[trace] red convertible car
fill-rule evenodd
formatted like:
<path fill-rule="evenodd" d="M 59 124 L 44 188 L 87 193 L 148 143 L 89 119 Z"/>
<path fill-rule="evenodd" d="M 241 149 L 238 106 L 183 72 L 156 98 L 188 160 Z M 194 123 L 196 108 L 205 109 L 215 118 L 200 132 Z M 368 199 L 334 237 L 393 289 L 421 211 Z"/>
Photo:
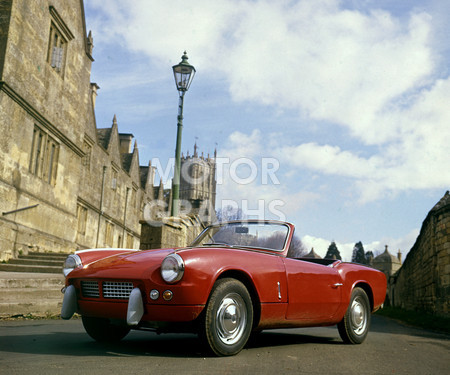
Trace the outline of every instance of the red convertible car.
<path fill-rule="evenodd" d="M 386 292 L 386 279 L 383 273 L 365 266 L 328 259 L 295 258 L 292 247 L 294 226 L 285 222 L 255 220 L 221 223 L 207 227 L 188 248 L 141 250 L 110 249 L 84 250 L 68 256 L 64 266 L 66 281 L 61 317 L 69 320 L 75 312 L 81 315 L 84 328 L 91 337 L 99 341 L 121 340 L 132 329 L 153 330 L 157 332 L 196 332 L 212 353 L 221 356 L 237 354 L 246 344 L 251 334 L 267 329 L 337 325 L 340 336 L 347 343 L 358 344 L 363 342 L 368 332 L 372 313 L 382 306 Z"/>

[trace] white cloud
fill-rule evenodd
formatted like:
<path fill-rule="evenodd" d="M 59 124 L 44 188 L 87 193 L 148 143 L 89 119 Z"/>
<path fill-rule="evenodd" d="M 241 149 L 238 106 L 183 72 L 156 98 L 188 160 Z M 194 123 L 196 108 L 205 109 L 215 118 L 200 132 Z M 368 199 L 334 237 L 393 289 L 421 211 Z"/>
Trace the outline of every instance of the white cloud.
<path fill-rule="evenodd" d="M 196 64 L 203 66 L 213 63 L 212 58 L 218 59 L 216 54 L 233 16 L 237 12 L 232 1 L 220 1 L 214 2 L 203 0 L 187 2 L 180 0 L 165 2 L 153 0 L 135 0 L 131 1 L 117 0 L 109 0 L 106 8 L 102 0 L 93 0 L 90 5 L 102 10 L 104 18 L 97 17 L 96 22 L 100 37 L 102 42 L 120 43 L 133 51 L 139 51 L 162 63 L 165 69 L 168 62 L 177 63 L 184 49 L 196 56 Z"/>
<path fill-rule="evenodd" d="M 419 91 L 406 105 L 393 106 L 389 111 L 374 115 L 373 129 L 382 131 L 391 127 L 396 129 L 390 137 L 392 141 L 387 141 L 380 145 L 378 153 L 366 158 L 362 157 L 348 150 L 341 150 L 340 146 L 322 145 L 311 143 L 280 147 L 278 153 L 285 162 L 294 166 L 307 168 L 328 175 L 335 175 L 347 177 L 353 179 L 359 194 L 361 203 L 381 198 L 387 193 L 395 194 L 399 192 L 414 189 L 422 189 L 447 188 L 450 184 L 449 152 L 450 136 L 450 107 L 445 103 L 450 103 L 450 79 L 436 81 L 431 87 Z"/>
<path fill-rule="evenodd" d="M 228 157 L 233 159 L 244 156 L 249 158 L 261 155 L 263 151 L 263 147 L 262 142 L 263 138 L 260 130 L 255 129 L 248 135 L 239 131 L 235 131 L 229 135 L 227 142 L 221 153 L 221 156 Z"/>
<path fill-rule="evenodd" d="M 109 1 L 106 8 L 102 1 L 93 0 L 92 5 L 102 9 L 105 18 L 96 18 L 100 37 L 120 42 L 131 50 L 143 52 L 150 57 L 156 70 L 166 70 L 168 62 L 177 63 L 181 52 L 186 48 L 202 75 L 227 81 L 233 100 L 298 110 L 300 126 L 309 121 L 325 121 L 331 132 L 346 132 L 353 143 L 351 150 L 340 144 L 300 143 L 286 133 L 284 141 L 286 145 L 274 150 L 286 164 L 326 175 L 341 176 L 351 179 L 361 203 L 412 189 L 448 188 L 450 184 L 450 169 L 448 165 L 448 147 L 450 140 L 450 79 L 446 77 L 441 54 L 447 50 L 441 46 L 448 43 L 446 35 L 437 31 L 443 24 L 434 7 L 427 12 L 414 10 L 400 18 L 384 10 L 376 9 L 376 2 L 370 2 L 371 9 L 353 10 L 344 8 L 345 2 L 330 0 L 307 1 L 233 0 L 212 1 L 202 0 L 187 2 L 180 0 L 166 2 L 145 0 L 123 1 Z M 270 141 L 256 130 L 249 137 L 241 132 L 230 135 L 231 149 L 221 148 L 229 155 L 254 157 L 268 153 Z M 301 203 L 302 198 L 281 186 L 261 186 L 253 184 L 254 193 L 264 197 L 281 194 Z M 227 194 L 248 195 L 249 187 L 227 186 Z M 358 152 L 368 145 L 372 146 L 370 155 Z M 293 153 L 295 158 L 282 157 Z"/>
<path fill-rule="evenodd" d="M 385 246 L 388 245 L 388 250 L 392 255 L 397 256 L 399 249 L 402 254 L 402 261 L 404 261 L 406 256 L 414 244 L 419 234 L 419 229 L 414 229 L 401 238 L 396 238 L 384 237 L 379 240 L 368 243 L 363 243 L 363 245 L 365 252 L 372 251 L 376 257 L 385 251 Z M 306 235 L 302 237 L 302 241 L 308 252 L 313 248 L 316 253 L 322 257 L 326 255 L 327 250 L 333 239 L 318 238 L 310 235 Z M 347 261 L 351 261 L 354 246 L 357 241 L 353 243 L 343 243 L 336 240 L 336 245 L 340 253 L 342 260 Z"/>
<path fill-rule="evenodd" d="M 278 160 L 271 157 L 266 148 L 265 139 L 257 129 L 249 134 L 234 132 L 229 136 L 224 145 L 223 150 L 218 161 L 218 170 L 217 203 L 218 207 L 225 206 L 232 200 L 241 208 L 249 215 L 257 215 L 261 218 L 267 218 L 287 220 L 297 212 L 320 198 L 318 193 L 309 191 L 292 189 L 288 186 L 279 182 L 280 172 L 277 165 Z M 249 176 L 255 176 L 251 180 Z"/>
<path fill-rule="evenodd" d="M 308 235 L 304 235 L 301 240 L 308 252 L 313 248 L 316 254 L 324 258 L 327 252 L 328 248 L 333 240 L 329 240 Z M 337 247 L 340 253 L 342 260 L 347 262 L 351 261 L 353 250 L 355 243 L 342 243 L 338 241 L 335 241 Z M 370 250 L 363 244 L 365 251 Z"/>
<path fill-rule="evenodd" d="M 432 67 L 429 49 L 426 45 L 429 26 L 428 17 L 420 14 L 412 17 L 409 25 L 401 25 L 386 12 L 376 11 L 369 15 L 337 9 L 334 1 L 319 2 L 299 2 L 292 7 L 283 2 L 273 2 L 256 7 L 247 16 L 239 29 L 240 40 L 229 53 L 231 65 L 227 62 L 227 71 L 230 77 L 232 94 L 239 100 L 254 100 L 268 104 L 300 108 L 312 118 L 336 122 L 350 127 L 355 136 L 369 143 L 377 143 L 380 137 L 380 128 L 374 133 L 370 118 L 391 99 L 395 98 L 424 80 L 430 74 Z"/>
<path fill-rule="evenodd" d="M 377 156 L 367 159 L 359 157 L 348 151 L 343 151 L 337 146 L 324 145 L 322 146 L 315 143 L 306 143 L 295 147 L 289 146 L 281 148 L 279 152 L 281 158 L 286 162 L 298 167 L 303 167 L 315 170 L 327 174 L 332 174 L 349 177 L 358 178 L 367 178 L 377 173 L 377 170 L 381 165 L 382 160 Z"/>

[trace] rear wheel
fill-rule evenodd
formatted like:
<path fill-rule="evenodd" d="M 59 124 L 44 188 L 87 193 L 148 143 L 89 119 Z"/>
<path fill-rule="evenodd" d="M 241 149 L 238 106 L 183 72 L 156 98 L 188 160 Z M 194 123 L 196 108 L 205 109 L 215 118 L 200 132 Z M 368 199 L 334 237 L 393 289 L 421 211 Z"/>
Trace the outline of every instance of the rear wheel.
<path fill-rule="evenodd" d="M 216 284 L 211 294 L 206 307 L 201 329 L 201 337 L 211 351 L 218 356 L 227 356 L 234 355 L 240 352 L 248 341 L 252 329 L 253 319 L 253 307 L 251 297 L 247 289 L 240 281 L 229 278 L 224 279 L 220 279 Z"/>
<path fill-rule="evenodd" d="M 371 309 L 369 300 L 364 290 L 360 288 L 355 288 L 352 292 L 350 303 L 346 313 L 342 321 L 338 325 L 338 331 L 343 341 L 350 344 L 359 344 L 364 341 L 368 333 L 371 317 Z"/>
<path fill-rule="evenodd" d="M 97 341 L 102 342 L 115 342 L 119 341 L 123 338 L 129 333 L 130 329 L 129 327 L 116 325 L 110 323 L 109 319 L 82 316 L 83 325 L 86 331 L 91 337 Z"/>

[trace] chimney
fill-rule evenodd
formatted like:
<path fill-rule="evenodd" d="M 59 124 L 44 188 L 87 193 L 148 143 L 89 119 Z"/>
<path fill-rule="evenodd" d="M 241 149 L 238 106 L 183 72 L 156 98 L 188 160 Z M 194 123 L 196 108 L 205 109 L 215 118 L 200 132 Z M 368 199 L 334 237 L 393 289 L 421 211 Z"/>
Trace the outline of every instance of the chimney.
<path fill-rule="evenodd" d="M 402 254 L 400 249 L 399 248 L 397 256 L 399 261 L 400 261 L 401 264 L 402 262 Z"/>
<path fill-rule="evenodd" d="M 133 136 L 133 134 L 127 133 L 119 133 L 119 141 L 120 153 L 123 154 L 127 154 L 131 153 L 131 148 Z"/>

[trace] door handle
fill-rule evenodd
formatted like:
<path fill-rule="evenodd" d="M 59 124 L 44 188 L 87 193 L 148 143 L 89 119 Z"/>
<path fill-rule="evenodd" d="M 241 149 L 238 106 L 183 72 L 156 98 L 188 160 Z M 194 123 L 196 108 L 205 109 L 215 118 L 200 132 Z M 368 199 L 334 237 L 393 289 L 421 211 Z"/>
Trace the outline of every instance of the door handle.
<path fill-rule="evenodd" d="M 343 284 L 341 283 L 336 283 L 332 285 L 332 288 L 337 288 L 341 286 L 343 286 Z"/>

